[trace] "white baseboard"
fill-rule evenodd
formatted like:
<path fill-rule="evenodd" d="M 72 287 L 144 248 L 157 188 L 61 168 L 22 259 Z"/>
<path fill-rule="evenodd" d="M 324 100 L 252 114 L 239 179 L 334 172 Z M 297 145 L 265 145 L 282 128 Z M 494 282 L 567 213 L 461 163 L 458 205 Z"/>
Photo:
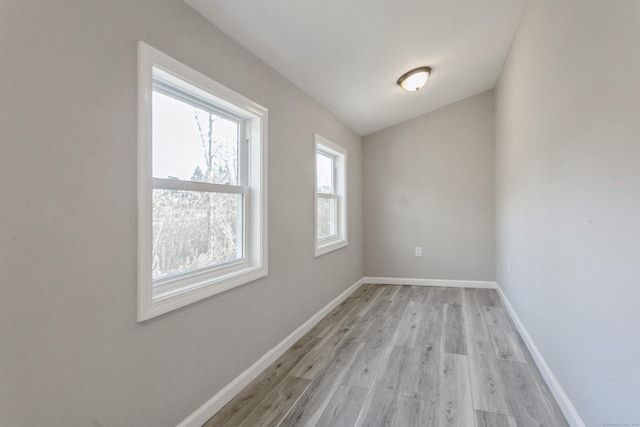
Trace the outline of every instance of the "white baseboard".
<path fill-rule="evenodd" d="M 586 427 L 580 416 L 561 386 L 540 352 L 532 338 L 521 321 L 501 288 L 497 284 L 496 289 L 500 296 L 506 308 L 535 362 L 564 415 L 571 427 Z"/>
<path fill-rule="evenodd" d="M 422 286 L 450 287 L 477 288 L 482 288 L 493 289 L 497 288 L 497 283 L 492 281 L 480 281 L 458 280 L 447 280 L 429 279 L 407 278 L 379 277 L 363 277 L 362 283 L 379 284 L 405 285 Z"/>
<path fill-rule="evenodd" d="M 364 281 L 360 279 L 330 302 L 294 331 L 228 384 L 215 395 L 193 413 L 180 423 L 177 427 L 200 427 L 223 407 L 263 371 L 283 354 L 288 349 L 323 318 L 357 289 Z"/>

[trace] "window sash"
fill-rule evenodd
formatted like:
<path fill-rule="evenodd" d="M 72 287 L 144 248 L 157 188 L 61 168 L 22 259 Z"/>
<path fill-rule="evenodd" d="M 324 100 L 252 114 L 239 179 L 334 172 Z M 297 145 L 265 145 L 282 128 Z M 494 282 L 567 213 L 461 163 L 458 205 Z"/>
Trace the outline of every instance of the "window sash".
<path fill-rule="evenodd" d="M 248 185 L 248 162 L 246 128 L 250 121 L 234 115 L 216 106 L 185 88 L 178 87 L 154 74 L 153 79 L 153 91 L 164 94 L 188 105 L 193 106 L 220 117 L 238 123 L 238 185 L 228 184 L 221 184 L 195 181 L 152 177 L 152 189 L 235 194 L 242 194 L 241 208 L 237 214 L 238 228 L 238 249 L 239 257 L 235 260 L 210 264 L 194 270 L 165 276 L 152 280 L 152 285 L 156 294 L 170 293 L 185 288 L 184 282 L 196 279 L 200 276 L 226 270 L 235 271 L 247 266 L 246 254 L 249 234 L 247 217 L 250 189 Z"/>
<path fill-rule="evenodd" d="M 179 289 L 185 285 L 175 286 L 179 282 L 184 282 L 212 272 L 216 272 L 227 269 L 234 271 L 240 269 L 235 267 L 246 266 L 248 261 L 247 257 L 247 253 L 249 241 L 249 223 L 247 214 L 250 202 L 249 191 L 242 191 L 216 191 L 204 190 L 189 188 L 172 188 L 171 186 L 159 187 L 155 187 L 152 189 L 162 189 L 195 192 L 210 192 L 242 195 L 240 202 L 240 207 L 236 216 L 236 244 L 237 258 L 233 260 L 209 264 L 199 268 L 183 272 L 173 274 L 169 274 L 152 280 L 152 286 L 155 293 L 171 290 Z M 178 182 L 186 183 L 184 181 L 160 179 L 171 183 Z M 222 186 L 217 184 L 206 184 L 204 185 L 217 187 Z M 228 185 L 224 185 L 224 187 L 235 187 Z M 202 184 L 199 181 L 194 184 Z M 175 284 L 169 288 L 169 284 Z"/>
<path fill-rule="evenodd" d="M 191 288 L 199 287 L 198 279 L 206 276 L 212 273 L 223 272 L 230 274 L 246 268 L 249 264 L 248 260 L 244 256 L 236 260 L 215 264 L 195 270 L 168 276 L 155 280 L 153 284 L 155 298 L 161 298 L 165 295 L 170 295 L 177 291 L 187 291 Z M 184 285 L 190 282 L 194 282 L 192 287 Z"/>
<path fill-rule="evenodd" d="M 246 121 L 243 117 L 235 115 L 198 95 L 194 94 L 189 88 L 185 88 L 179 87 L 174 83 L 166 81 L 160 74 L 164 73 L 159 69 L 155 68 L 153 77 L 152 90 L 158 92 L 182 102 L 199 108 L 222 118 L 239 123 Z M 186 82 L 180 82 L 185 86 Z"/>
<path fill-rule="evenodd" d="M 335 221 L 335 232 L 327 236 L 317 238 L 317 241 L 322 244 L 328 243 L 334 240 L 340 240 L 340 229 L 341 221 L 339 213 L 340 211 L 340 205 L 341 201 L 339 196 L 334 194 L 317 193 L 317 199 L 330 199 L 335 200 L 334 208 L 332 214 Z M 318 225 L 316 222 L 316 228 Z"/>
<path fill-rule="evenodd" d="M 238 169 L 237 182 L 239 186 L 248 186 L 248 162 L 249 128 L 251 125 L 251 120 L 237 116 L 211 103 L 199 96 L 189 92 L 187 88 L 178 88 L 173 84 L 163 80 L 154 74 L 152 78 L 153 87 L 152 92 L 157 92 L 165 95 L 191 106 L 198 108 L 222 118 L 236 123 L 238 127 L 237 156 Z M 153 137 L 152 139 L 152 153 L 153 151 Z M 153 179 L 162 179 L 153 177 Z M 181 181 L 187 182 L 185 179 Z"/>

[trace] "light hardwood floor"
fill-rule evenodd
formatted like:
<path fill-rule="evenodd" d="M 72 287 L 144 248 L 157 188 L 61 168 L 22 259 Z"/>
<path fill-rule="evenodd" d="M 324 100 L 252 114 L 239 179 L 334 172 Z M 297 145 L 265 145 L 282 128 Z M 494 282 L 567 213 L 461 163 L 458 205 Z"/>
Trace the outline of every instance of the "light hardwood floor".
<path fill-rule="evenodd" d="M 365 284 L 359 288 L 206 423 L 204 427 L 305 426 L 395 426 L 400 427 L 423 426 L 441 427 L 456 426 L 499 427 L 568 426 L 564 418 L 494 290 Z"/>

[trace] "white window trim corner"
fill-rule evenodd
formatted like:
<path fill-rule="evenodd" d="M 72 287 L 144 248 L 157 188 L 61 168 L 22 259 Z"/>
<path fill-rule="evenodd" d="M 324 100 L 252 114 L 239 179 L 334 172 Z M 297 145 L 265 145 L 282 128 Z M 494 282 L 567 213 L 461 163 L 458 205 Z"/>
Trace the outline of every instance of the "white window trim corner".
<path fill-rule="evenodd" d="M 137 321 L 142 322 L 268 275 L 267 194 L 268 110 L 263 107 L 141 41 L 138 44 L 138 121 L 137 206 L 138 210 L 137 293 Z M 152 95 L 154 77 L 153 72 L 154 68 L 170 78 L 174 78 L 177 84 L 183 83 L 199 95 L 213 97 L 218 106 L 249 121 L 248 130 L 249 136 L 248 178 L 250 190 L 246 202 L 248 206 L 245 220 L 247 237 L 245 251 L 245 260 L 230 267 L 216 267 L 183 275 L 175 282 L 180 285 L 177 290 L 154 296 L 154 291 L 151 266 L 152 216 Z"/>
<path fill-rule="evenodd" d="M 337 250 L 348 246 L 348 198 L 347 194 L 348 172 L 348 151 L 343 147 L 318 134 L 314 134 L 314 152 L 313 150 L 314 167 L 314 256 L 317 257 Z M 336 187 L 336 193 L 338 197 L 337 220 L 337 236 L 332 238 L 318 240 L 318 201 L 317 180 L 317 155 L 318 151 L 322 151 L 334 156 L 337 162 L 335 183 Z"/>

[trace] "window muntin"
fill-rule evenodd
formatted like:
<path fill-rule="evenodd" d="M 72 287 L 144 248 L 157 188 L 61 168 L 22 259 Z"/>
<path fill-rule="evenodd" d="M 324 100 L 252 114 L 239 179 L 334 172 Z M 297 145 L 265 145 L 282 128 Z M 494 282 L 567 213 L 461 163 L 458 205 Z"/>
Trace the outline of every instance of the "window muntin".
<path fill-rule="evenodd" d="M 317 134 L 315 140 L 315 169 L 316 173 L 315 192 L 316 199 L 315 204 L 315 224 L 316 256 L 347 246 L 346 222 L 346 150 Z"/>
<path fill-rule="evenodd" d="M 266 140 L 267 110 L 140 41 L 139 50 L 138 225 L 138 320 L 145 320 L 267 275 L 266 204 Z"/>

